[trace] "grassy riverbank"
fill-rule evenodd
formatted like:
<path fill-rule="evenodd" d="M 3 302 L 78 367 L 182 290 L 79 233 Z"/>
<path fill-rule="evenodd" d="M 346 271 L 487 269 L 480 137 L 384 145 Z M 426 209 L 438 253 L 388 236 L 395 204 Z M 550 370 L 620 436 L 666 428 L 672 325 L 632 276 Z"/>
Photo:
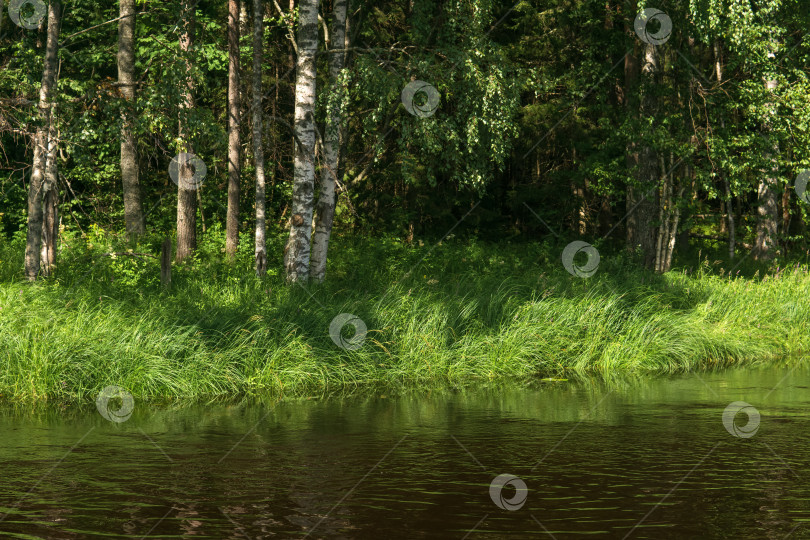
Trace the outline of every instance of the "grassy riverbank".
<path fill-rule="evenodd" d="M 19 242 L 3 244 L 0 253 L 0 393 L 3 400 L 77 399 L 91 397 L 107 385 L 120 385 L 140 398 L 184 398 L 269 392 L 298 394 L 349 385 L 378 384 L 406 385 L 453 384 L 484 378 L 556 377 L 575 370 L 669 372 L 796 356 L 810 350 L 810 276 L 806 265 L 794 265 L 765 276 L 731 277 L 716 265 L 700 264 L 693 270 L 658 276 L 640 270 L 621 257 L 604 254 L 596 275 L 588 279 L 572 277 L 558 261 L 563 245 L 471 243 L 449 240 L 431 250 L 429 245 L 409 247 L 392 240 L 366 241 L 335 238 L 327 284 L 287 287 L 278 273 L 258 281 L 250 270 L 249 238 L 233 267 L 221 261 L 221 239 L 211 234 L 193 264 L 175 268 L 171 290 L 161 291 L 157 259 L 141 255 L 101 255 L 119 250 L 100 234 L 66 245 L 57 277 L 30 284 L 20 281 L 21 253 Z M 340 313 L 353 313 L 369 327 L 365 342 L 357 351 L 339 348 L 329 336 L 330 321 Z M 138 254 L 156 249 L 156 240 L 133 251 Z M 281 238 L 276 238 L 272 253 L 281 254 Z"/>

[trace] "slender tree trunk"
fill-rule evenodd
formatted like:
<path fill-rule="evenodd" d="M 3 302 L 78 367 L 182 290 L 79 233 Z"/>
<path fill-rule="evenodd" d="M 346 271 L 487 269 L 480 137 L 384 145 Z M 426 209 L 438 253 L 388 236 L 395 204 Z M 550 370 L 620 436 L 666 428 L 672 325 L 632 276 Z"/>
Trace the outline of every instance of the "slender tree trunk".
<path fill-rule="evenodd" d="M 191 180 L 193 172 L 190 166 L 184 165 L 179 169 L 178 188 L 177 221 L 177 242 L 175 258 L 177 262 L 181 262 L 191 255 L 196 248 L 196 216 L 197 196 Z M 182 98 L 178 131 L 181 152 L 191 152 L 192 147 L 188 127 L 188 114 L 194 108 L 193 87 L 193 81 L 189 75 L 181 89 Z M 195 19 L 191 0 L 183 0 L 182 11 L 183 29 L 179 38 L 180 46 L 186 65 L 186 70 L 190 75 Z"/>
<path fill-rule="evenodd" d="M 242 139 L 246 139 L 245 127 L 245 123 L 250 121 L 250 108 L 252 101 L 252 93 L 251 86 L 244 74 L 247 67 L 244 63 L 240 52 L 239 59 L 239 65 L 240 83 L 239 87 L 240 119 L 240 135 Z M 248 5 L 252 3 L 251 0 L 239 0 L 239 8 L 240 12 L 239 23 L 239 43 L 240 49 L 246 45 L 249 37 L 252 41 L 252 26 L 253 22 L 250 9 L 248 9 Z M 243 172 L 248 159 L 253 159 L 252 154 L 246 149 L 241 150 L 240 172 Z M 240 193 L 242 187 L 240 183 Z"/>
<path fill-rule="evenodd" d="M 673 198 L 675 187 L 675 177 L 673 171 L 675 162 L 674 155 L 670 153 L 669 171 L 667 168 L 666 159 L 659 154 L 659 164 L 661 172 L 661 184 L 659 202 L 659 224 L 657 238 L 654 270 L 659 273 L 664 273 L 670 270 L 673 253 L 678 232 L 678 226 L 680 219 L 680 210 L 678 203 L 684 191 L 684 187 L 680 188 L 677 195 Z M 684 174 L 685 178 L 689 174 Z"/>
<path fill-rule="evenodd" d="M 245 38 L 251 32 L 251 23 L 248 12 L 247 1 L 239 0 L 239 32 L 240 40 Z M 247 98 L 242 93 L 241 101 L 243 104 L 247 102 Z"/>
<path fill-rule="evenodd" d="M 770 165 L 770 171 L 766 170 L 758 187 L 758 215 L 757 234 L 754 247 L 754 258 L 763 261 L 772 259 L 775 254 L 777 235 L 778 209 L 776 192 L 778 180 L 778 162 L 779 146 L 775 141 L 772 152 L 768 154 Z M 768 134 L 772 133 L 772 117 L 775 113 L 775 107 L 774 103 L 767 103 L 768 112 L 762 129 Z M 777 86 L 777 81 L 772 78 L 765 78 L 765 88 L 772 94 Z M 775 54 L 771 53 L 768 57 L 773 58 Z"/>
<path fill-rule="evenodd" d="M 669 244 L 666 255 L 664 266 L 664 271 L 670 271 L 672 264 L 672 260 L 675 248 L 681 214 L 680 207 L 676 205 L 674 209 L 674 218 L 671 231 Z M 680 200 L 682 198 L 685 188 L 683 185 L 678 192 L 676 200 Z"/>
<path fill-rule="evenodd" d="M 56 255 L 59 223 L 58 206 L 58 191 L 57 180 L 58 170 L 56 150 L 58 138 L 55 125 L 56 121 L 56 105 L 52 104 L 51 110 L 48 149 L 45 167 L 45 174 L 43 186 L 43 217 L 41 259 L 41 274 L 45 276 L 52 275 L 56 262 Z"/>
<path fill-rule="evenodd" d="M 729 258 L 733 260 L 735 256 L 736 242 L 736 228 L 733 199 L 728 178 L 724 171 L 720 171 L 724 187 L 726 214 L 728 226 L 729 242 Z M 714 41 L 715 72 L 718 84 L 722 83 L 723 77 L 722 46 L 719 39 Z M 720 123 L 721 129 L 725 129 L 724 120 L 721 116 Z"/>
<path fill-rule="evenodd" d="M 778 209 L 776 192 L 777 176 L 777 168 L 775 164 L 770 171 L 766 171 L 766 177 L 762 179 L 758 187 L 758 217 L 757 234 L 754 249 L 754 258 L 761 261 L 771 260 L 775 256 L 778 216 Z M 778 152 L 778 145 L 773 152 Z M 773 157 L 769 156 L 774 161 Z"/>
<path fill-rule="evenodd" d="M 339 94 L 326 121 L 324 146 L 324 163 L 320 173 L 320 188 L 312 251 L 312 278 L 321 283 L 325 278 L 327 254 L 335 210 L 335 188 L 338 178 L 342 136 L 343 116 L 342 104 L 346 89 L 342 77 L 346 55 L 346 25 L 348 0 L 333 0 L 333 15 L 330 48 L 339 50 L 330 54 L 330 82 L 332 91 Z"/>
<path fill-rule="evenodd" d="M 668 199 L 669 182 L 666 173 L 666 167 L 663 155 L 659 154 L 659 158 L 662 178 L 662 183 L 660 189 L 660 196 L 659 213 L 658 217 L 660 225 L 658 229 L 656 244 L 656 254 L 654 271 L 661 273 L 662 264 L 662 246 L 666 241 L 664 238 L 666 229 L 665 224 L 665 208 L 667 207 Z"/>
<path fill-rule="evenodd" d="M 229 259 L 233 259 L 237 251 L 239 236 L 240 161 L 240 97 L 239 74 L 239 0 L 229 0 L 228 33 L 229 68 L 228 91 L 228 168 L 229 172 L 227 213 L 226 226 L 226 254 Z"/>
<path fill-rule="evenodd" d="M 140 191 L 138 166 L 135 139 L 133 131 L 132 112 L 130 108 L 135 98 L 135 54 L 134 50 L 135 38 L 135 0 L 119 0 L 118 53 L 118 70 L 120 91 L 127 103 L 123 106 L 121 133 L 120 156 L 124 203 L 125 223 L 128 241 L 132 242 L 145 233 L 145 223 Z"/>
<path fill-rule="evenodd" d="M 642 138 L 631 143 L 631 151 L 628 156 L 628 164 L 636 181 L 636 186 L 632 186 L 628 189 L 627 210 L 632 219 L 628 219 L 627 240 L 629 249 L 641 248 L 644 266 L 650 269 L 655 269 L 657 241 L 655 222 L 658 214 L 658 206 L 655 187 L 659 177 L 656 151 Z M 652 90 L 658 69 L 658 61 L 654 44 L 642 44 L 640 68 L 642 80 L 639 88 L 640 96 L 638 113 L 643 118 L 653 117 L 658 106 Z"/>
<path fill-rule="evenodd" d="M 58 55 L 57 56 L 60 12 L 60 4 L 58 0 L 53 0 L 49 3 L 48 16 L 47 41 L 38 107 L 39 122 L 34 139 L 34 151 L 32 172 L 29 184 L 28 206 L 27 238 L 24 267 L 27 280 L 34 281 L 40 272 L 43 217 L 43 185 L 45 181 L 47 159 L 49 144 L 49 133 L 51 129 L 51 108 L 52 96 L 56 82 Z"/>
<path fill-rule="evenodd" d="M 256 191 L 255 200 L 256 214 L 255 237 L 255 267 L 257 275 L 262 276 L 266 274 L 267 267 L 266 244 L 266 215 L 265 168 L 263 142 L 262 73 L 263 37 L 263 9 L 262 0 L 253 0 L 253 65 L 252 104 L 253 116 L 252 122 L 253 136 L 253 149 L 256 172 Z"/>
<path fill-rule="evenodd" d="M 723 178 L 726 201 L 726 207 L 728 227 L 729 242 L 728 249 L 730 259 L 734 259 L 736 247 L 736 229 L 733 205 L 733 197 L 731 193 L 729 180 L 724 173 Z"/>
<path fill-rule="evenodd" d="M 310 260 L 310 239 L 312 226 L 315 170 L 314 154 L 315 140 L 314 109 L 316 94 L 316 71 L 315 58 L 318 40 L 318 0 L 302 0 L 299 5 L 298 49 L 294 125 L 295 142 L 294 163 L 294 175 L 291 226 L 285 254 L 285 268 L 288 281 L 308 281 Z"/>
<path fill-rule="evenodd" d="M 790 232 L 791 215 L 790 208 L 791 195 L 790 191 L 786 189 L 782 193 L 780 205 L 781 213 L 781 229 L 783 232 L 784 239 L 781 246 L 784 255 L 787 256 L 789 244 L 788 236 Z"/>

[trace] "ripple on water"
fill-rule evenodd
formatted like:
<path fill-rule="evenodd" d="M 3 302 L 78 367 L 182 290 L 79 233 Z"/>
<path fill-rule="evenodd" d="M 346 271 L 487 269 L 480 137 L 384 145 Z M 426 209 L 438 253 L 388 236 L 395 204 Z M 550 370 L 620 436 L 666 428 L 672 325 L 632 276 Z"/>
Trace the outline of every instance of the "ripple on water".
<path fill-rule="evenodd" d="M 810 460 L 810 370 L 770 368 L 659 378 L 609 386 L 569 382 L 530 388 L 495 387 L 404 395 L 396 398 L 360 397 L 330 400 L 163 408 L 137 402 L 131 419 L 121 423 L 107 422 L 93 409 L 39 413 L 0 410 L 0 456 L 5 467 L 0 496 L 0 533 L 9 538 L 204 537 L 285 538 L 289 537 L 336 538 L 486 538 L 584 535 L 620 538 L 810 538 L 810 481 L 805 466 Z M 723 424 L 724 409 L 733 401 L 749 402 L 761 415 L 754 437 L 736 437 Z M 507 484 L 498 492 L 504 500 L 526 500 L 517 511 L 499 507 L 490 496 L 491 482 L 503 472 L 525 481 L 525 493 Z"/>

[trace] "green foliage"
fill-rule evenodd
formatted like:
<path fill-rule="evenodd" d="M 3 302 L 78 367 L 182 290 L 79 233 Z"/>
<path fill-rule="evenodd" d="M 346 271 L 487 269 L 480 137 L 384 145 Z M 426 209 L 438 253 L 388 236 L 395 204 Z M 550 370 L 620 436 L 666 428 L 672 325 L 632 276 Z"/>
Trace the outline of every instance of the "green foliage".
<path fill-rule="evenodd" d="M 25 286 L 18 280 L 23 241 L 0 242 L 0 394 L 13 400 L 78 399 L 94 395 L 107 384 L 118 384 L 142 398 L 191 398 L 259 394 L 294 395 L 359 386 L 398 386 L 462 384 L 477 380 L 527 380 L 578 373 L 646 373 L 708 368 L 798 354 L 807 350 L 810 307 L 800 300 L 810 294 L 808 265 L 794 265 L 754 279 L 731 275 L 706 259 L 692 272 L 674 272 L 661 277 L 646 273 L 621 255 L 606 253 L 597 275 L 587 280 L 572 277 L 558 265 L 559 247 L 541 243 L 494 243 L 448 239 L 435 246 L 412 247 L 392 238 L 369 241 L 337 236 L 329 282 L 318 287 L 285 286 L 283 274 L 273 273 L 260 281 L 253 272 L 248 250 L 240 251 L 235 266 L 222 262 L 223 235 L 220 230 L 207 236 L 192 264 L 174 265 L 171 289 L 161 290 L 156 260 L 134 254 L 155 253 L 162 239 L 150 238 L 126 255 L 108 256 L 122 247 L 115 237 L 95 226 L 83 238 L 71 238 L 61 257 L 60 277 Z M 338 313 L 353 313 L 367 324 L 369 332 L 360 350 L 341 350 L 329 337 L 329 323 Z M 272 253 L 285 239 L 281 236 L 269 238 Z"/>
<path fill-rule="evenodd" d="M 318 56 L 318 128 L 339 103 L 347 114 L 344 167 L 336 214 L 335 234 L 390 235 L 408 242 L 415 238 L 440 238 L 466 215 L 458 237 L 492 240 L 545 238 L 572 233 L 592 240 L 610 232 L 613 244 L 622 244 L 628 187 L 634 180 L 626 159 L 631 144 L 642 142 L 690 175 L 676 204 L 682 211 L 680 232 L 724 236 L 725 179 L 737 217 L 739 242 L 751 243 L 757 224 L 757 187 L 765 172 L 777 167 L 780 207 L 780 246 L 794 257 L 807 250 L 807 205 L 791 192 L 797 172 L 810 167 L 810 82 L 808 76 L 810 15 L 799 0 L 698 0 L 660 3 L 674 23 L 669 41 L 655 49 L 661 70 L 637 92 L 624 78 L 625 55 L 640 56 L 642 44 L 631 28 L 634 16 L 623 3 L 592 0 L 439 0 L 404 2 L 356 0 L 350 5 L 352 48 L 339 84 L 329 85 L 327 54 Z M 62 23 L 57 104 L 63 254 L 95 224 L 113 238 L 124 229 L 119 163 L 119 134 L 122 107 L 132 107 L 150 243 L 172 234 L 176 221 L 176 187 L 167 176 L 168 163 L 180 147 L 178 122 L 184 113 L 195 152 L 207 163 L 208 175 L 200 193 L 198 264 L 230 276 L 221 262 L 220 228 L 225 218 L 227 174 L 226 99 L 227 80 L 226 5 L 206 0 L 195 5 L 195 45 L 186 58 L 179 48 L 180 1 L 139 2 L 137 25 L 137 100 L 126 104 L 117 89 L 116 34 L 116 1 L 68 3 Z M 32 134 L 37 126 L 36 101 L 41 77 L 45 33 L 11 26 L 0 38 L 0 111 L 0 224 L 5 237 L 15 237 L 25 225 Z M 294 54 L 288 38 L 294 37 L 297 11 L 268 9 L 263 79 L 270 232 L 274 239 L 286 225 L 291 191 Z M 244 104 L 240 266 L 252 259 L 253 186 L 249 106 Z M 441 98 L 437 110 L 425 119 L 410 114 L 401 103 L 402 89 L 414 78 L 435 86 Z M 155 287 L 143 273 L 151 262 L 125 256 L 98 263 L 134 286 Z M 250 35 L 242 38 L 243 96 L 250 96 Z M 194 83 L 195 108 L 185 113 L 180 109 L 181 89 L 189 75 Z M 645 117 L 635 113 L 641 94 L 654 96 L 659 106 Z M 724 83 L 716 82 L 713 46 L 720 44 Z M 280 272 L 281 240 L 271 252 L 271 272 Z M 778 81 L 774 93 L 764 88 L 765 76 Z M 139 248 L 110 244 L 110 253 Z M 321 13 L 329 22 L 328 2 Z"/>

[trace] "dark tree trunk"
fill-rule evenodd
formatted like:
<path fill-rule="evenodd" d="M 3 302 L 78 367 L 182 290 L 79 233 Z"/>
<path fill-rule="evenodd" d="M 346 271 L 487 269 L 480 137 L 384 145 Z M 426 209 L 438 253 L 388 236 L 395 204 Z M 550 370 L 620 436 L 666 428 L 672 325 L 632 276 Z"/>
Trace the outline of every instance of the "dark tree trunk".
<path fill-rule="evenodd" d="M 240 161 L 240 106 L 239 63 L 239 19 L 240 13 L 238 0 L 229 0 L 228 34 L 229 67 L 228 90 L 228 169 L 229 173 L 227 215 L 226 224 L 226 254 L 229 259 L 233 259 L 237 251 L 239 238 Z"/>
<path fill-rule="evenodd" d="M 196 248 L 196 210 L 197 196 L 191 180 L 192 172 L 189 166 L 180 166 L 178 182 L 177 223 L 177 234 L 176 261 L 181 262 L 191 255 Z M 189 75 L 181 89 L 182 98 L 178 131 L 178 136 L 181 142 L 181 152 L 191 152 L 190 134 L 188 128 L 188 114 L 194 108 L 193 89 L 193 81 Z M 186 71 L 190 74 L 195 19 L 194 12 L 189 0 L 183 0 L 183 29 L 179 39 L 181 50 L 184 54 L 186 65 Z"/>
<path fill-rule="evenodd" d="M 255 238 L 255 267 L 257 275 L 262 276 L 266 274 L 267 268 L 266 241 L 266 201 L 264 152 L 262 139 L 263 133 L 262 84 L 263 28 L 263 9 L 262 0 L 253 0 L 254 17 L 253 22 L 253 62 L 252 103 L 253 116 L 252 120 L 253 138 L 253 148 L 256 172 L 256 193 L 255 197 L 256 213 Z"/>
<path fill-rule="evenodd" d="M 736 224 L 734 214 L 734 203 L 729 181 L 725 171 L 721 171 L 722 178 L 725 196 L 725 204 L 728 227 L 729 243 L 728 248 L 729 258 L 733 260 L 735 256 L 736 244 Z M 722 83 L 723 78 L 722 45 L 719 40 L 715 40 L 714 45 L 715 67 L 715 72 L 718 84 Z M 720 122 L 721 128 L 725 128 L 724 120 L 721 118 Z"/>
<path fill-rule="evenodd" d="M 135 139 L 133 131 L 132 112 L 130 108 L 135 98 L 135 55 L 134 51 L 135 39 L 135 0 L 119 0 L 118 61 L 119 87 L 122 95 L 127 102 L 122 110 L 122 119 L 120 153 L 120 163 L 122 178 L 126 232 L 128 240 L 132 242 L 145 233 L 145 224 L 141 196 Z"/>

